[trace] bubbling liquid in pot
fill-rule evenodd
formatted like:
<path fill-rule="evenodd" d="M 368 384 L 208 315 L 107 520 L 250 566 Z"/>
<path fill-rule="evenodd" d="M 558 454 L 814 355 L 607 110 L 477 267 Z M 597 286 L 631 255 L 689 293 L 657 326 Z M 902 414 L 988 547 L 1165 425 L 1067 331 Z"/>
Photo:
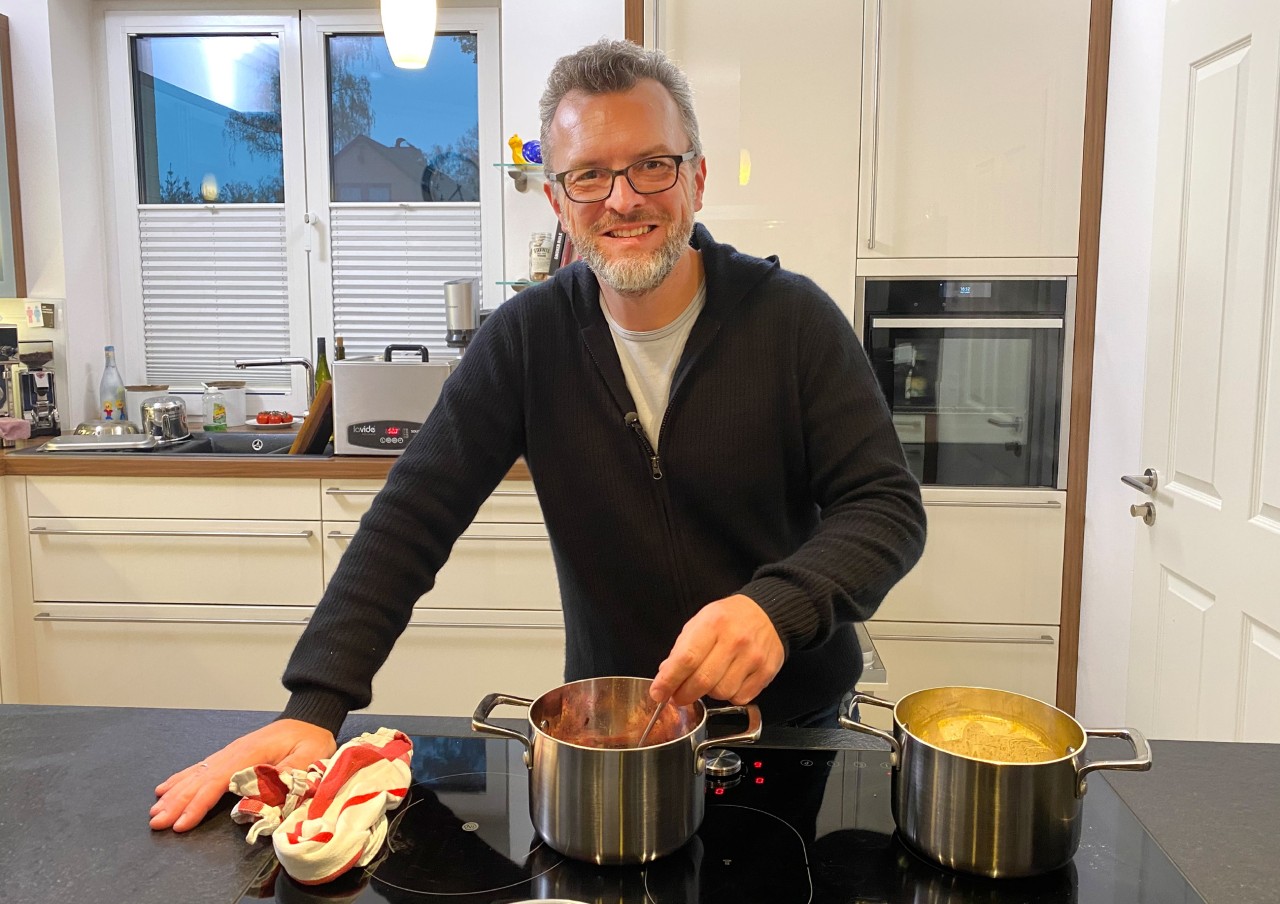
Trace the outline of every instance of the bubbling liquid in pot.
<path fill-rule="evenodd" d="M 981 714 L 966 714 L 954 716 L 944 716 L 929 724 L 919 734 L 922 740 L 948 752 L 973 759 L 1009 763 L 1029 763 L 1046 762 L 1063 756 L 1065 751 L 1052 745 L 1044 734 L 1030 727 L 1000 716 Z"/>

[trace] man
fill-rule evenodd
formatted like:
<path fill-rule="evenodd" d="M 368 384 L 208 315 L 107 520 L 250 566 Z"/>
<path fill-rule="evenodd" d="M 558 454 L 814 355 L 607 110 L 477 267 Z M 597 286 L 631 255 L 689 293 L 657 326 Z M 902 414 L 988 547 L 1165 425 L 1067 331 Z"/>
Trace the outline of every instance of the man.
<path fill-rule="evenodd" d="M 549 171 L 547 197 L 583 260 L 505 303 L 485 322 L 417 438 L 393 468 L 291 658 L 283 679 L 292 696 L 281 717 L 159 785 L 151 827 L 190 830 L 217 801 L 235 771 L 260 763 L 299 768 L 334 751 L 336 734 L 348 712 L 369 705 L 371 680 L 458 537 L 518 456 L 527 461 L 550 534 L 566 617 L 566 680 L 605 675 L 656 676 L 650 694 L 682 706 L 704 696 L 739 703 L 755 700 L 772 724 L 827 724 L 862 670 L 852 623 L 866 619 L 921 553 L 926 528 L 921 500 L 862 350 L 842 312 L 815 284 L 767 260 L 741 255 L 694 225 L 707 174 L 687 80 L 660 52 L 605 40 L 557 61 L 541 103 L 543 156 Z"/>

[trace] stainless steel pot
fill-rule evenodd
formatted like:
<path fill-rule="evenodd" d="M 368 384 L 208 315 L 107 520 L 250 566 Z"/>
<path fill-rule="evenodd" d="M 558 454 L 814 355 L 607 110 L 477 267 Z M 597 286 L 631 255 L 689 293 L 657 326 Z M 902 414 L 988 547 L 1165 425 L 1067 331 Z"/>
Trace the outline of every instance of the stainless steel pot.
<path fill-rule="evenodd" d="M 143 432 L 155 437 L 160 444 L 174 443 L 190 437 L 185 403 L 183 399 L 175 395 L 162 395 L 144 399 L 140 406 Z"/>
<path fill-rule="evenodd" d="M 524 760 L 530 771 L 530 813 L 534 827 L 551 847 L 572 858 L 604 865 L 645 863 L 677 850 L 694 835 L 704 816 L 704 772 L 708 747 L 757 741 L 761 730 L 760 710 L 754 705 L 708 709 L 700 701 L 684 707 L 668 706 L 644 748 L 617 746 L 637 741 L 655 705 L 648 695 L 651 678 L 605 677 L 563 684 L 534 700 L 493 693 L 483 698 L 472 719 L 472 730 L 519 741 L 525 747 Z M 529 735 L 491 724 L 486 720 L 498 705 L 528 706 Z M 744 733 L 707 738 L 707 718 L 728 713 L 746 714 L 749 725 Z"/>
<path fill-rule="evenodd" d="M 73 435 L 84 436 L 113 436 L 142 434 L 143 430 L 137 423 L 128 420 L 120 421 L 95 420 L 80 423 L 73 431 Z"/>
<path fill-rule="evenodd" d="M 840 716 L 841 726 L 886 740 L 891 747 L 893 816 L 903 840 L 926 857 L 948 868 L 995 878 L 1039 875 L 1062 866 L 1072 859 L 1080 840 L 1082 800 L 1087 789 L 1086 775 L 1102 769 L 1145 771 L 1151 767 L 1150 747 L 1136 729 L 1084 729 L 1065 712 L 1034 698 L 995 689 L 964 687 L 936 687 L 908 694 L 895 703 L 856 693 L 849 707 L 870 705 L 893 709 L 893 734 Z M 946 750 L 930 742 L 942 720 L 980 719 L 1007 719 L 1042 738 L 1057 756 L 1037 762 L 1005 762 L 975 758 Z M 1116 737 L 1130 741 L 1137 755 L 1133 760 L 1084 762 L 1088 737 Z"/>

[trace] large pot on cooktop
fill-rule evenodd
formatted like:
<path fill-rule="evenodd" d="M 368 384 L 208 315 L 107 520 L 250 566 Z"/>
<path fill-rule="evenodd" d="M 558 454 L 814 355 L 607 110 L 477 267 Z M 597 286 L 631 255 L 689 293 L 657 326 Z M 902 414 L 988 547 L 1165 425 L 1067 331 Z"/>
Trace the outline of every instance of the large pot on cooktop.
<path fill-rule="evenodd" d="M 1151 767 L 1150 747 L 1136 729 L 1083 729 L 1069 714 L 1032 697 L 995 689 L 968 687 L 935 687 L 908 694 L 895 703 L 859 693 L 852 696 L 850 707 L 871 705 L 893 709 L 893 734 L 840 715 L 841 726 L 886 740 L 891 747 L 893 817 L 904 841 L 927 858 L 954 870 L 995 878 L 1035 876 L 1061 867 L 1071 860 L 1080 840 L 1082 800 L 1087 790 L 1085 776 L 1102 769 L 1145 771 Z M 1092 736 L 1123 738 L 1132 744 L 1137 755 L 1133 760 L 1084 762 L 1087 739 Z"/>
<path fill-rule="evenodd" d="M 603 677 L 564 684 L 533 700 L 494 693 L 483 698 L 472 719 L 472 730 L 517 740 L 525 747 L 524 760 L 530 772 L 530 814 L 535 829 L 552 848 L 570 857 L 603 865 L 646 863 L 677 850 L 693 836 L 704 818 L 706 750 L 713 746 L 756 742 L 761 732 L 761 716 L 755 705 L 708 708 L 699 701 L 686 706 L 667 705 L 643 747 L 634 747 L 656 705 L 648 696 L 651 679 L 627 677 Z M 528 734 L 493 725 L 487 720 L 498 705 L 528 706 Z M 708 717 L 731 713 L 746 714 L 749 724 L 745 732 L 708 738 Z"/>

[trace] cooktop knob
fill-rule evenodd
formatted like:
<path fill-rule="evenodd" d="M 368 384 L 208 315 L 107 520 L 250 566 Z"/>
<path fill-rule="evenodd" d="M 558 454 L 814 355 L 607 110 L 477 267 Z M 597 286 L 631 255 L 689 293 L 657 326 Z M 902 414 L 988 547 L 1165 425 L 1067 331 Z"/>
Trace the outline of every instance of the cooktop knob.
<path fill-rule="evenodd" d="M 726 749 L 710 749 L 707 753 L 705 770 L 708 777 L 714 779 L 724 779 L 738 774 L 742 768 L 742 759 L 737 753 Z"/>

